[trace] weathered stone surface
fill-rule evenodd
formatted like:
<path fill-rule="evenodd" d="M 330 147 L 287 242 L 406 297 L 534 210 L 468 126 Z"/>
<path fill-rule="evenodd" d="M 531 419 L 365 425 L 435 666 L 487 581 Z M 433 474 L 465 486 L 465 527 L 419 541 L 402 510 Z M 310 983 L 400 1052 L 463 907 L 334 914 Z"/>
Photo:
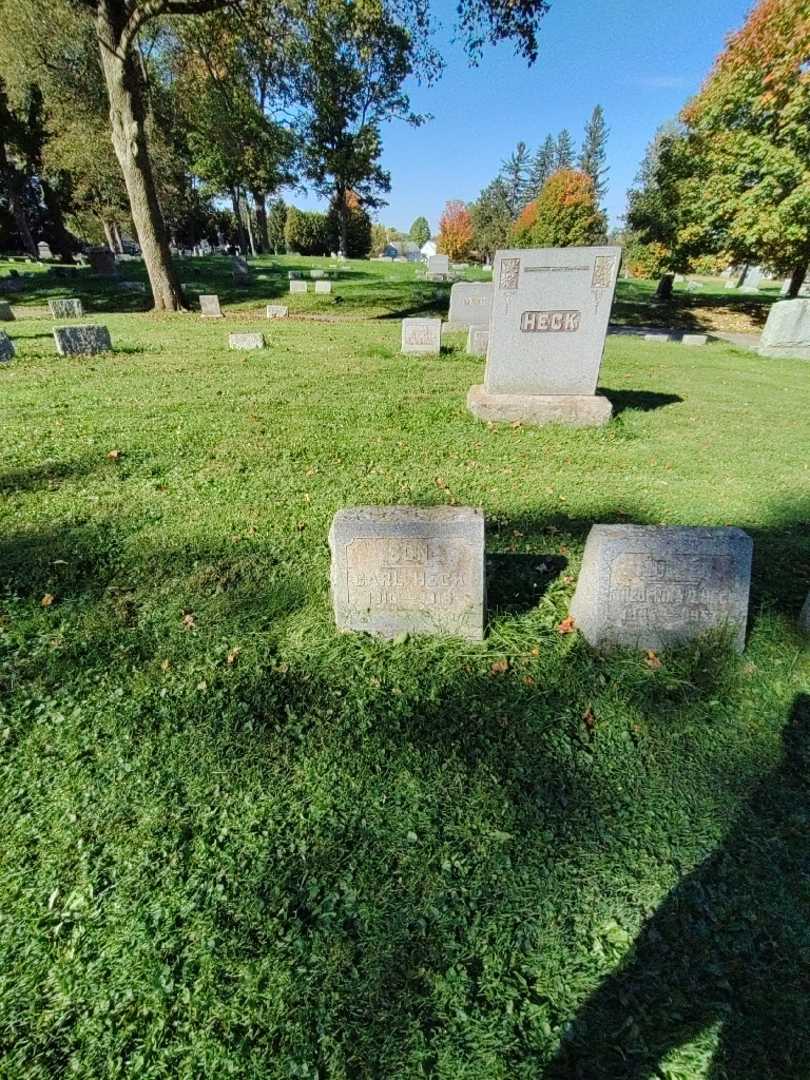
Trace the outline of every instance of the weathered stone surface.
<path fill-rule="evenodd" d="M 805 634 L 810 635 L 810 591 L 808 594 L 800 613 L 799 618 L 799 630 Z"/>
<path fill-rule="evenodd" d="M 0 321 L 14 321 L 15 317 L 11 307 L 9 303 L 4 301 L 0 301 Z"/>
<path fill-rule="evenodd" d="M 201 313 L 202 316 L 208 318 L 222 318 L 223 316 L 218 295 L 212 294 L 201 294 L 199 298 Z"/>
<path fill-rule="evenodd" d="M 85 326 L 56 327 L 53 332 L 58 354 L 63 356 L 70 355 L 91 355 L 104 352 L 112 351 L 112 345 L 108 328 L 100 325 L 83 325 Z"/>
<path fill-rule="evenodd" d="M 707 344 L 708 338 L 706 334 L 695 334 L 683 333 L 681 340 L 682 344 L 689 347 L 700 346 Z"/>
<path fill-rule="evenodd" d="M 484 515 L 479 509 L 450 507 L 421 508 L 397 507 L 361 507 L 342 510 L 335 515 L 329 535 L 331 554 L 331 589 L 336 623 L 339 629 L 363 631 L 390 638 L 405 633 L 456 635 L 480 641 L 484 628 Z"/>
<path fill-rule="evenodd" d="M 294 280 L 290 280 L 289 287 L 290 293 L 307 293 L 308 289 L 308 284 L 306 281 L 293 279 Z"/>
<path fill-rule="evenodd" d="M 332 288 L 332 282 L 327 280 L 316 280 L 314 288 L 316 294 L 331 294 Z"/>
<path fill-rule="evenodd" d="M 609 422 L 612 416 L 612 404 L 606 397 L 599 395 L 513 395 L 488 393 L 484 385 L 474 385 L 468 392 L 467 407 L 477 418 L 485 422 L 520 422 L 532 426 L 556 423 L 572 427 L 588 427 L 601 426 Z"/>
<path fill-rule="evenodd" d="M 670 341 L 670 335 L 665 333 L 648 333 L 644 335 L 644 340 L 650 342 L 665 343 Z"/>
<path fill-rule="evenodd" d="M 595 393 L 621 254 L 619 246 L 506 250 L 496 252 L 493 302 L 485 386 L 489 393 L 552 395 L 579 395 Z"/>
<path fill-rule="evenodd" d="M 67 298 L 63 299 L 49 299 L 48 305 L 52 318 L 74 318 L 82 317 L 83 311 L 81 300 L 72 298 Z"/>
<path fill-rule="evenodd" d="M 288 271 L 288 280 L 296 280 L 302 278 L 302 273 L 299 271 L 290 270 L 292 271 Z"/>
<path fill-rule="evenodd" d="M 629 525 L 596 525 L 589 532 L 581 571 L 571 609 L 576 626 L 593 646 L 620 646 L 656 650 L 673 646 L 711 630 L 727 629 L 738 652 L 744 649 L 753 544 L 750 537 L 738 528 L 656 527 Z"/>
<path fill-rule="evenodd" d="M 0 331 L 0 362 L 7 362 L 14 358 L 15 354 L 15 350 L 13 342 L 5 332 Z"/>
<path fill-rule="evenodd" d="M 229 333 L 229 348 L 237 350 L 252 350 L 265 348 L 265 340 L 263 334 L 259 333 L 245 332 Z"/>
<path fill-rule="evenodd" d="M 267 305 L 266 310 L 267 319 L 284 318 L 288 317 L 289 311 L 288 306 L 282 305 Z"/>
<path fill-rule="evenodd" d="M 473 326 L 488 326 L 492 304 L 493 290 L 493 282 L 457 282 L 451 287 L 448 320 L 448 326 L 454 329 L 461 329 Z"/>
<path fill-rule="evenodd" d="M 488 326 L 470 326 L 468 333 L 466 350 L 468 354 L 475 356 L 484 357 L 486 356 L 488 344 Z"/>
<path fill-rule="evenodd" d="M 54 258 L 49 244 L 45 241 L 40 241 L 37 246 L 38 248 L 38 257 L 42 260 L 50 260 Z"/>
<path fill-rule="evenodd" d="M 768 357 L 790 357 L 802 359 L 810 359 L 810 299 L 797 298 L 790 300 L 778 301 L 771 306 L 765 327 L 762 334 L 759 350 L 760 355 Z"/>
<path fill-rule="evenodd" d="M 441 353 L 441 320 L 428 318 L 410 318 L 402 320 L 401 352 L 408 354 L 426 354 Z"/>

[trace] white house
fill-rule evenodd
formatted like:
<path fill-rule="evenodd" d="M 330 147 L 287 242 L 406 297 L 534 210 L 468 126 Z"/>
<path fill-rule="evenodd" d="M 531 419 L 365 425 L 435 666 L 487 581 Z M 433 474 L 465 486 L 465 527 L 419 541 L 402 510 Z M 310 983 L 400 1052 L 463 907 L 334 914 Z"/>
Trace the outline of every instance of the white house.
<path fill-rule="evenodd" d="M 421 255 L 426 259 L 437 254 L 437 243 L 432 239 L 425 242 L 425 243 L 421 248 Z"/>

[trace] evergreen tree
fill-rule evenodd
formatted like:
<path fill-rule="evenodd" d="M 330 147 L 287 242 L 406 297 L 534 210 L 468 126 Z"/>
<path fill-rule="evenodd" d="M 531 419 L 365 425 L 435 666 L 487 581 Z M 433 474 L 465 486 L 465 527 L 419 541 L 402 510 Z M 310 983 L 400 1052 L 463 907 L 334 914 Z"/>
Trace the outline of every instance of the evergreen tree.
<path fill-rule="evenodd" d="M 584 138 L 578 161 L 579 169 L 591 177 L 600 205 L 607 191 L 607 175 L 609 168 L 606 163 L 606 149 L 609 132 L 605 122 L 604 112 L 601 105 L 596 105 L 590 118 L 586 125 Z"/>
<path fill-rule="evenodd" d="M 531 197 L 530 177 L 532 164 L 529 150 L 525 143 L 520 140 L 511 156 L 502 162 L 500 177 L 506 185 L 508 203 L 513 217 L 524 207 Z"/>
<path fill-rule="evenodd" d="M 575 152 L 574 143 L 571 134 L 565 127 L 559 134 L 556 142 L 555 151 L 554 170 L 555 172 L 563 169 L 568 170 L 573 168 Z"/>
<path fill-rule="evenodd" d="M 285 228 L 288 209 L 283 199 L 279 198 L 271 202 L 269 207 L 267 224 L 268 232 L 268 242 L 273 253 L 278 254 L 285 251 Z"/>
<path fill-rule="evenodd" d="M 503 179 L 499 177 L 481 191 L 479 198 L 470 208 L 473 226 L 473 243 L 475 248 L 482 257 L 491 257 L 495 251 L 508 245 L 513 218 L 509 201 L 507 185 Z"/>
<path fill-rule="evenodd" d="M 409 238 L 421 248 L 430 238 L 431 234 L 427 219 L 423 216 L 420 216 L 415 219 L 410 228 L 409 233 Z"/>
<path fill-rule="evenodd" d="M 530 178 L 530 188 L 532 197 L 536 197 L 551 174 L 555 171 L 556 153 L 556 144 L 552 135 L 548 135 L 542 145 L 537 151 L 533 160 Z"/>

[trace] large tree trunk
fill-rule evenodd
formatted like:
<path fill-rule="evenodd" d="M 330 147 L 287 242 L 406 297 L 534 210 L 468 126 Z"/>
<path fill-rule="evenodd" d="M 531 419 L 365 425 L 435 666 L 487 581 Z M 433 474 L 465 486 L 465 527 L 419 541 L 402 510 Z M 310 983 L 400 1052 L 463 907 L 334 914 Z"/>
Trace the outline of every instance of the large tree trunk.
<path fill-rule="evenodd" d="M 119 227 L 117 222 L 113 220 L 111 228 L 115 254 L 124 254 L 124 250 L 123 243 Z"/>
<path fill-rule="evenodd" d="M 807 275 L 808 271 L 809 263 L 806 261 L 795 267 L 791 276 L 788 290 L 786 296 L 791 299 L 797 297 Z"/>
<path fill-rule="evenodd" d="M 262 253 L 269 250 L 270 246 L 269 241 L 267 216 L 266 207 L 266 194 L 262 191 L 253 190 L 252 195 L 254 201 L 256 218 L 256 245 L 259 252 Z"/>
<path fill-rule="evenodd" d="M 107 219 L 102 219 L 102 225 L 108 249 L 115 254 L 115 247 L 111 224 Z"/>
<path fill-rule="evenodd" d="M 24 249 L 36 260 L 38 256 L 38 247 L 31 232 L 24 206 L 24 178 L 14 164 L 8 160 L 5 144 L 0 139 L 0 182 L 5 186 L 16 229 Z"/>
<path fill-rule="evenodd" d="M 53 225 L 53 231 L 54 247 L 61 261 L 68 263 L 72 262 L 74 246 L 73 242 L 64 223 L 64 217 L 61 203 L 57 191 L 44 179 L 40 178 L 40 185 L 46 207 Z"/>
<path fill-rule="evenodd" d="M 348 258 L 348 224 L 349 210 L 346 199 L 346 188 L 339 187 L 337 191 L 337 206 L 339 229 L 339 254 Z"/>
<path fill-rule="evenodd" d="M 658 300 L 667 301 L 672 300 L 674 279 L 674 274 L 670 273 L 665 273 L 660 280 L 655 295 Z"/>
<path fill-rule="evenodd" d="M 147 144 L 145 127 L 146 115 L 140 68 L 132 47 L 122 51 L 120 41 L 127 17 L 122 0 L 99 0 L 97 28 L 102 65 L 109 99 L 113 146 L 124 176 L 133 221 L 151 285 L 155 310 L 183 310 L 183 301 L 179 281 L 172 263 Z"/>
<path fill-rule="evenodd" d="M 245 218 L 251 255 L 255 258 L 257 253 L 254 237 L 250 204 L 246 195 L 243 201 L 245 212 Z"/>

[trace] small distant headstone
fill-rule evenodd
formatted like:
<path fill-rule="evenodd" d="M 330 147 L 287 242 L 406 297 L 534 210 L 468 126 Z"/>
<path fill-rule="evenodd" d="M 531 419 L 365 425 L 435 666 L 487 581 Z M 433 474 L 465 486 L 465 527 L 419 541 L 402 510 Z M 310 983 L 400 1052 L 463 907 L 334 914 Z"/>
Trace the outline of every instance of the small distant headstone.
<path fill-rule="evenodd" d="M 310 269 L 309 274 L 311 279 L 321 279 L 325 277 L 325 272 L 321 269 Z"/>
<path fill-rule="evenodd" d="M 250 267 L 246 260 L 240 256 L 232 256 L 232 271 L 233 283 L 236 285 L 243 285 L 250 284 L 251 279 L 250 274 Z"/>
<path fill-rule="evenodd" d="M 89 263 L 93 273 L 103 276 L 118 276 L 118 270 L 115 255 L 107 248 L 92 249 L 88 254 Z"/>
<path fill-rule="evenodd" d="M 265 348 L 265 340 L 263 334 L 259 333 L 237 333 L 229 333 L 229 348 L 233 350 L 252 350 Z"/>
<path fill-rule="evenodd" d="M 58 354 L 62 356 L 73 355 L 91 355 L 99 353 L 112 351 L 112 345 L 108 328 L 100 325 L 83 325 L 85 326 L 56 327 L 53 332 Z"/>
<path fill-rule="evenodd" d="M 201 294 L 199 298 L 201 313 L 202 317 L 211 318 L 223 318 L 218 295 L 212 294 Z"/>
<path fill-rule="evenodd" d="M 13 342 L 5 332 L 0 331 L 0 362 L 8 362 L 15 357 L 15 350 Z"/>
<path fill-rule="evenodd" d="M 145 295 L 146 291 L 145 283 L 132 281 L 121 281 L 118 286 L 120 290 L 140 293 Z"/>
<path fill-rule="evenodd" d="M 450 270 L 449 256 L 442 254 L 429 256 L 427 262 L 427 275 L 438 275 L 445 276 L 449 274 Z"/>
<path fill-rule="evenodd" d="M 343 630 L 363 631 L 390 639 L 406 633 L 453 635 L 481 641 L 484 628 L 484 517 L 481 510 L 467 507 L 444 507 L 422 508 L 394 506 L 390 507 L 362 507 L 340 510 L 335 516 L 328 536 L 331 552 L 331 591 L 337 627 Z"/>
<path fill-rule="evenodd" d="M 63 299 L 49 299 L 48 305 L 52 318 L 75 318 L 82 317 L 83 311 L 81 300 L 72 298 L 67 298 Z"/>
<path fill-rule="evenodd" d="M 267 305 L 266 310 L 266 315 L 268 319 L 284 318 L 288 317 L 289 311 L 289 307 L 282 305 Z"/>
<path fill-rule="evenodd" d="M 315 294 L 330 294 L 332 290 L 332 281 L 318 280 L 315 283 Z"/>
<path fill-rule="evenodd" d="M 619 646 L 655 650 L 674 646 L 709 631 L 725 629 L 731 633 L 737 652 L 744 648 L 753 544 L 749 535 L 737 528 L 655 527 L 628 525 L 596 525 L 588 534 L 581 572 L 570 610 L 576 626 L 593 646 Z"/>
<path fill-rule="evenodd" d="M 467 407 L 482 421 L 516 421 L 539 425 L 553 421 L 571 426 L 596 426 L 606 423 L 613 413 L 609 399 L 595 394 L 621 255 L 619 246 L 505 250 L 496 253 L 486 370 L 484 384 L 470 388 Z"/>
<path fill-rule="evenodd" d="M 796 299 L 777 301 L 771 305 L 766 323 L 761 337 L 758 351 L 761 356 L 770 357 L 789 357 L 801 359 L 810 359 L 810 298 L 797 298 Z"/>
<path fill-rule="evenodd" d="M 288 280 L 295 280 L 299 279 L 303 276 L 300 271 L 288 271 Z"/>
<path fill-rule="evenodd" d="M 765 279 L 766 275 L 761 266 L 755 265 L 749 265 L 744 268 L 741 278 L 738 282 L 738 287 L 743 288 L 747 291 L 759 291 L 759 287 Z"/>
<path fill-rule="evenodd" d="M 489 332 L 487 326 L 471 326 L 468 331 L 467 346 L 466 350 L 468 354 L 480 357 L 485 357 L 487 352 Z"/>
<path fill-rule="evenodd" d="M 644 335 L 644 340 L 650 342 L 665 343 L 670 341 L 670 335 L 665 333 L 648 333 Z"/>
<path fill-rule="evenodd" d="M 699 291 L 703 289 L 703 283 L 695 281 L 689 281 L 687 285 L 687 291 L 692 292 Z"/>
<path fill-rule="evenodd" d="M 38 257 L 42 260 L 49 260 L 53 258 L 53 255 L 50 247 L 48 243 L 44 241 L 42 241 L 37 244 L 38 250 Z"/>
<path fill-rule="evenodd" d="M 0 301 L 0 321 L 14 321 L 15 317 L 10 304 L 5 301 Z"/>
<path fill-rule="evenodd" d="M 473 326 L 488 325 L 492 306 L 493 286 L 492 282 L 458 282 L 450 289 L 450 300 L 447 329 L 463 329 Z"/>
<path fill-rule="evenodd" d="M 441 350 L 441 320 L 432 318 L 407 318 L 402 321 L 401 351 L 405 354 L 438 354 Z"/>
<path fill-rule="evenodd" d="M 306 293 L 308 290 L 308 282 L 301 280 L 290 280 L 289 287 L 290 293 Z"/>
<path fill-rule="evenodd" d="M 704 334 L 694 334 L 684 333 L 681 339 L 681 343 L 686 346 L 701 346 L 706 344 L 708 340 L 708 336 Z"/>

